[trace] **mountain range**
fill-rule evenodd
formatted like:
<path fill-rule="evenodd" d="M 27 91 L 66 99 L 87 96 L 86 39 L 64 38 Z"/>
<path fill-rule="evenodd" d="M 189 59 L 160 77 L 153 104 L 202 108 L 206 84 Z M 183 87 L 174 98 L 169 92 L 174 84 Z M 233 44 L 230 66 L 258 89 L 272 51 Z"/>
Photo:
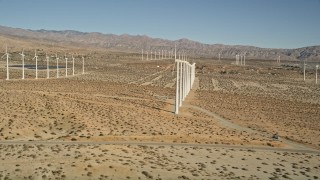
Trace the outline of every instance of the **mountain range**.
<path fill-rule="evenodd" d="M 0 42 L 10 39 L 22 41 L 38 42 L 50 44 L 56 46 L 70 46 L 82 48 L 97 48 L 105 50 L 116 51 L 136 52 L 140 53 L 143 48 L 145 52 L 148 51 L 173 50 L 175 45 L 177 46 L 177 50 L 181 52 L 184 51 L 190 56 L 196 57 L 217 58 L 220 52 L 222 58 L 234 58 L 238 54 L 247 56 L 245 58 L 275 60 L 280 56 L 282 60 L 309 60 L 316 61 L 320 60 L 320 46 L 312 46 L 293 49 L 285 49 L 263 48 L 251 46 L 214 44 L 205 44 L 187 39 L 181 39 L 173 41 L 159 38 L 153 38 L 143 35 L 130 35 L 126 34 L 120 35 L 108 34 L 104 34 L 96 32 L 82 32 L 71 30 L 58 31 L 50 30 L 33 30 L 0 26 Z"/>

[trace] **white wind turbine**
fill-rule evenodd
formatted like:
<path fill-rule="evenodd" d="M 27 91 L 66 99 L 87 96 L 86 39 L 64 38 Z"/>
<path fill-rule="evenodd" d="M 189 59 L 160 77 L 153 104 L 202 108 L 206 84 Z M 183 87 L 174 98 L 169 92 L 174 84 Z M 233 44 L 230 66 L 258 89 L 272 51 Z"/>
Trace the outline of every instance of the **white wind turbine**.
<path fill-rule="evenodd" d="M 57 71 L 57 78 L 59 78 L 59 58 L 56 53 L 56 57 Z"/>
<path fill-rule="evenodd" d="M 65 69 L 66 77 L 68 76 L 67 68 L 69 67 L 67 67 L 68 63 L 68 59 L 65 53 L 65 58 L 66 68 L 65 66 L 66 71 Z"/>
<path fill-rule="evenodd" d="M 31 60 L 35 59 L 36 61 L 36 79 L 38 79 L 38 68 L 37 61 L 38 63 L 38 58 L 36 50 L 35 51 L 35 55 L 33 59 Z"/>
<path fill-rule="evenodd" d="M 142 51 L 142 62 L 143 60 L 143 54 L 144 56 L 143 52 L 143 48 Z"/>
<path fill-rule="evenodd" d="M 161 59 L 164 59 L 164 54 L 162 49 L 161 52 Z"/>
<path fill-rule="evenodd" d="M 7 50 L 7 45 L 6 48 L 6 52 L 2 57 L 2 59 L 5 55 L 6 56 L 7 64 L 6 68 L 7 66 L 7 76 L 6 80 L 9 80 L 9 57 L 10 55 Z"/>
<path fill-rule="evenodd" d="M 218 56 L 219 54 L 219 62 L 221 59 L 221 54 L 223 50 L 223 47 L 219 52 Z"/>
<path fill-rule="evenodd" d="M 25 77 L 24 68 L 25 67 L 24 63 L 24 59 L 25 55 L 24 54 L 24 50 L 22 50 L 22 53 L 18 53 L 22 56 L 22 79 L 26 78 Z"/>
<path fill-rule="evenodd" d="M 280 54 L 277 59 L 277 63 L 280 63 Z"/>
<path fill-rule="evenodd" d="M 178 59 L 177 58 L 176 47 L 176 43 L 175 45 L 174 50 L 174 57 L 175 61 Z M 175 63 L 174 61 L 174 64 L 172 72 L 172 77 L 174 74 L 174 69 L 179 67 L 176 67 L 176 61 Z M 179 65 L 178 63 L 177 65 Z M 173 52 L 172 53 L 173 55 Z"/>

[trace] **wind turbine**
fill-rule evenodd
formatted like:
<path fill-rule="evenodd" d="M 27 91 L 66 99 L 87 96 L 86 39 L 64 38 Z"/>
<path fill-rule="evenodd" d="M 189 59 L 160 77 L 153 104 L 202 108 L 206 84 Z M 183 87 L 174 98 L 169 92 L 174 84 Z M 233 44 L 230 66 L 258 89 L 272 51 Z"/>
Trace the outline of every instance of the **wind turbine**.
<path fill-rule="evenodd" d="M 74 75 L 74 59 L 75 59 L 73 55 L 72 54 L 73 66 L 72 70 L 73 72 L 73 77 Z"/>
<path fill-rule="evenodd" d="M 223 50 L 224 49 L 220 50 L 218 55 L 219 57 L 219 62 L 221 59 L 221 54 Z"/>
<path fill-rule="evenodd" d="M 59 78 L 59 58 L 56 53 L 56 57 L 57 69 L 57 78 Z"/>
<path fill-rule="evenodd" d="M 175 114 L 178 114 L 179 110 L 179 105 L 180 101 L 179 99 L 180 95 L 179 94 L 179 89 L 178 91 L 179 87 L 179 81 L 181 81 L 180 77 L 179 79 L 180 72 L 180 68 L 179 70 L 180 65 L 179 61 L 176 61 L 175 59 L 175 64 L 177 64 L 176 67 L 177 67 L 176 78 L 176 90 L 175 105 Z"/>
<path fill-rule="evenodd" d="M 161 52 L 161 59 L 164 59 L 164 54 L 162 49 Z"/>
<path fill-rule="evenodd" d="M 65 69 L 66 77 L 68 76 L 67 68 L 69 67 L 67 67 L 68 63 L 67 59 L 68 61 L 68 59 L 65 53 L 65 59 L 66 67 L 65 66 L 66 71 Z"/>
<path fill-rule="evenodd" d="M 48 80 L 50 76 L 49 71 L 49 56 L 47 54 L 46 52 L 46 54 L 47 68 L 47 78 Z"/>
<path fill-rule="evenodd" d="M 158 51 L 154 50 L 154 60 L 158 59 L 157 58 L 157 52 Z"/>
<path fill-rule="evenodd" d="M 164 53 L 165 60 L 167 57 L 167 52 L 166 54 L 167 50 L 165 50 Z"/>
<path fill-rule="evenodd" d="M 280 54 L 277 59 L 277 63 L 280 63 Z"/>
<path fill-rule="evenodd" d="M 2 57 L 2 59 L 5 55 L 6 56 L 7 62 L 7 76 L 6 80 L 9 80 L 9 53 L 7 51 L 7 45 L 6 48 L 6 52 Z"/>
<path fill-rule="evenodd" d="M 239 63 L 239 55 L 237 53 L 236 58 L 236 65 L 240 64 Z"/>
<path fill-rule="evenodd" d="M 176 43 L 175 45 L 175 61 L 172 72 L 172 77 L 174 74 L 174 69 L 177 68 L 177 72 L 179 68 L 174 66 L 176 66 L 176 59 L 177 61 L 176 56 Z M 177 67 L 179 64 L 180 63 L 177 63 Z M 178 76 L 177 75 L 177 77 L 178 77 Z"/>
<path fill-rule="evenodd" d="M 38 63 L 38 58 L 36 50 L 35 51 L 35 55 L 33 59 L 31 60 L 35 59 L 36 61 L 36 79 L 38 79 L 38 68 L 37 61 Z"/>
<path fill-rule="evenodd" d="M 25 54 L 24 56 L 24 51 L 23 49 L 21 54 L 19 53 L 22 57 L 22 79 L 26 78 L 25 77 L 24 68 L 24 60 Z"/>
<path fill-rule="evenodd" d="M 142 62 L 143 60 L 143 48 L 142 50 Z"/>

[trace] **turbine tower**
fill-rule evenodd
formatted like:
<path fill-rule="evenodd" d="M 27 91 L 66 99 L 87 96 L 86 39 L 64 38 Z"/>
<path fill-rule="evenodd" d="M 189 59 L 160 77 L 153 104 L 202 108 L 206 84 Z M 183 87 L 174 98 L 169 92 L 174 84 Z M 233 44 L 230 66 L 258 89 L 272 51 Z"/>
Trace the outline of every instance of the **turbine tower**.
<path fill-rule="evenodd" d="M 161 59 L 164 59 L 164 55 L 163 57 L 164 54 L 162 49 L 161 52 Z"/>
<path fill-rule="evenodd" d="M 176 53 L 176 43 L 175 46 L 175 60 L 177 59 L 176 56 L 177 58 Z"/>
<path fill-rule="evenodd" d="M 174 60 L 177 61 L 174 63 L 178 65 L 175 66 L 177 67 L 176 78 L 176 89 L 175 104 L 175 114 L 178 114 L 179 112 L 179 102 L 180 104 L 179 97 L 179 91 L 178 91 L 180 83 L 179 85 L 179 81 L 181 81 L 181 79 L 179 79 L 179 74 L 180 70 L 179 69 L 180 65 L 179 61 Z"/>
<path fill-rule="evenodd" d="M 22 79 L 26 78 L 25 77 L 24 68 L 25 67 L 24 63 L 24 59 L 25 55 L 24 56 L 24 51 L 23 49 L 21 54 L 19 53 L 22 57 Z"/>
<path fill-rule="evenodd" d="M 35 59 L 36 61 L 36 79 L 38 79 L 38 68 L 37 61 L 38 63 L 38 58 L 36 50 L 35 51 L 35 55 L 33 59 L 31 60 Z"/>
<path fill-rule="evenodd" d="M 277 59 L 277 63 L 280 63 L 280 54 Z"/>
<path fill-rule="evenodd" d="M 5 55 L 6 56 L 7 64 L 6 68 L 7 66 L 7 76 L 6 80 L 9 80 L 9 54 L 7 50 L 7 45 L 6 47 L 6 52 L 2 57 L 2 59 Z"/>
<path fill-rule="evenodd" d="M 142 50 L 142 62 L 143 60 L 143 48 Z"/>
<path fill-rule="evenodd" d="M 67 62 L 68 59 L 65 53 L 65 61 L 66 65 L 65 70 L 66 68 L 65 72 L 66 78 L 68 75 L 67 68 L 68 62 L 67 64 L 68 60 Z"/>
<path fill-rule="evenodd" d="M 57 78 L 59 78 L 59 58 L 56 53 L 56 57 L 57 69 Z"/>

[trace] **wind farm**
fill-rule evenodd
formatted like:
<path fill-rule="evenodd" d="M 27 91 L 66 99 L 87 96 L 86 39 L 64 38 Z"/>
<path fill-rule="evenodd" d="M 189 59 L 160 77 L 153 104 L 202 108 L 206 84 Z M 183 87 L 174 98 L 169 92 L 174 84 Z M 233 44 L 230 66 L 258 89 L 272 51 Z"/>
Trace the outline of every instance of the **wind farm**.
<path fill-rule="evenodd" d="M 44 3 L 32 0 L 19 2 L 13 1 L 0 1 L 2 21 L 0 27 L 0 179 L 202 179 L 320 179 L 320 84 L 318 80 L 320 57 L 319 26 L 315 23 L 319 13 L 316 2 L 280 2 L 273 0 L 264 2 L 186 1 L 182 2 L 165 0 L 160 2 L 138 1 L 98 1 L 94 4 L 87 1 L 72 2 L 50 1 Z"/>
<path fill-rule="evenodd" d="M 3 49 L 4 55 L 0 65 L 1 99 L 1 151 L 6 152 L 11 147 L 16 147 L 12 155 L 1 155 L 3 165 L 0 166 L 0 172 L 9 177 L 58 177 L 99 178 L 108 176 L 114 178 L 147 178 L 159 176 L 163 178 L 180 177 L 195 179 L 203 177 L 240 177 L 244 178 L 257 177 L 318 177 L 319 169 L 318 165 L 320 144 L 318 122 L 320 101 L 313 96 L 320 96 L 316 82 L 314 68 L 306 68 L 306 80 L 304 80 L 304 66 L 295 67 L 296 61 L 284 61 L 256 60 L 246 56 L 246 62 L 237 54 L 237 62 L 232 58 L 201 58 L 188 56 L 187 52 L 178 46 L 167 47 L 173 56 L 161 56 L 162 50 L 147 50 L 134 53 L 128 52 L 107 52 L 96 49 L 86 49 L 70 47 L 63 48 L 65 52 L 53 47 L 24 49 L 21 53 L 16 53 L 15 46 L 10 45 Z M 28 164 L 31 154 L 38 165 L 32 169 Z M 310 162 L 302 168 L 311 168 L 309 172 L 302 169 L 301 159 Z M 194 168 L 193 163 L 200 163 L 206 166 L 199 169 Z M 257 159 L 263 163 L 263 171 L 256 171 L 259 166 Z M 6 80 L 8 56 L 10 80 Z M 281 164 L 282 170 L 278 172 L 274 163 Z M 19 150 L 19 162 L 13 160 Z M 55 59 L 56 63 L 49 63 L 51 56 Z M 171 161 L 170 165 L 164 166 L 165 161 Z M 25 78 L 20 78 L 24 68 Z M 20 64 L 23 56 L 25 67 Z M 37 149 L 25 151 L 25 147 Z M 63 168 L 58 173 L 54 168 Z M 168 156 L 167 152 L 172 152 L 173 157 Z M 60 150 L 53 154 L 55 147 Z M 95 155 L 88 156 L 85 151 Z M 150 51 L 150 60 L 146 55 Z M 38 168 L 45 167 L 46 172 Z M 122 168 L 128 168 L 124 174 Z M 58 63 L 61 58 L 65 63 Z M 151 160 L 157 156 L 157 161 Z"/>

